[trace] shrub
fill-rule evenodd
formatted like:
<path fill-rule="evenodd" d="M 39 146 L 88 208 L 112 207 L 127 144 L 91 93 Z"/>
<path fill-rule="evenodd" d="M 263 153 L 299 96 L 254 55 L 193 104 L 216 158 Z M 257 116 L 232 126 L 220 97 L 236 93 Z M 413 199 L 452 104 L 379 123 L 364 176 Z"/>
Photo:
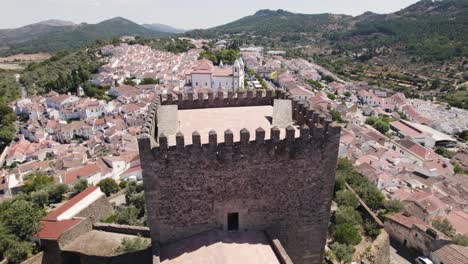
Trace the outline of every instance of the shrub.
<path fill-rule="evenodd" d="M 138 216 L 141 210 L 132 205 L 129 206 L 124 206 L 118 209 L 116 213 L 115 222 L 119 224 L 130 225 L 139 225 L 140 223 L 138 219 Z"/>
<path fill-rule="evenodd" d="M 353 208 L 357 208 L 359 206 L 359 202 L 357 198 L 351 191 L 347 190 L 341 190 L 336 193 L 336 201 L 339 206 L 349 206 Z"/>
<path fill-rule="evenodd" d="M 383 204 L 385 209 L 386 209 L 387 213 L 397 213 L 402 211 L 403 209 L 403 204 L 398 200 L 385 200 Z"/>
<path fill-rule="evenodd" d="M 455 235 L 455 231 L 453 227 L 450 222 L 446 219 L 445 219 L 441 221 L 436 220 L 432 222 L 432 225 L 437 229 L 446 235 L 450 237 L 452 237 Z"/>
<path fill-rule="evenodd" d="M 331 100 L 335 100 L 336 98 L 337 97 L 333 94 L 329 93 L 328 95 L 327 93 L 327 97 Z"/>
<path fill-rule="evenodd" d="M 121 244 L 117 249 L 117 253 L 123 254 L 126 253 L 137 251 L 144 250 L 148 248 L 149 244 L 146 240 L 140 237 L 135 237 L 137 238 L 123 238 Z"/>
<path fill-rule="evenodd" d="M 350 224 L 354 226 L 358 226 L 362 224 L 362 218 L 359 212 L 354 209 L 353 207 L 347 206 L 340 206 L 336 212 L 335 215 L 335 221 L 337 225 L 346 224 Z"/>
<path fill-rule="evenodd" d="M 32 252 L 32 245 L 28 242 L 19 242 L 15 241 L 5 252 L 5 256 L 8 260 L 8 264 L 17 264 L 21 263 L 28 258 L 29 254 L 30 256 Z"/>
<path fill-rule="evenodd" d="M 357 228 L 350 224 L 346 223 L 337 226 L 335 232 L 335 240 L 340 243 L 348 245 L 356 245 L 360 243 L 362 239 Z"/>
<path fill-rule="evenodd" d="M 377 223 L 374 223 L 376 222 L 370 220 L 366 220 L 363 225 L 366 235 L 374 239 L 380 234 L 381 230 Z"/>
<path fill-rule="evenodd" d="M 342 263 L 351 263 L 353 254 L 353 247 L 349 245 L 343 244 L 336 242 L 335 241 L 330 247 L 334 253 L 338 261 L 339 261 Z"/>

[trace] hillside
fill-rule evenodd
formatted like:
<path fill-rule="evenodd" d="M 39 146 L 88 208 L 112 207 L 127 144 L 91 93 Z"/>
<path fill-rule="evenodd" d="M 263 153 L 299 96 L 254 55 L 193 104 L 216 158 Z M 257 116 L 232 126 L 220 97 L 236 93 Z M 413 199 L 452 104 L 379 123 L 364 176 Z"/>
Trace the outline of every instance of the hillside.
<path fill-rule="evenodd" d="M 433 2 L 429 0 L 423 0 L 402 10 L 392 14 L 382 15 L 372 15 L 366 14 L 354 18 L 355 24 L 352 30 L 344 31 L 337 31 L 326 34 L 327 38 L 336 43 L 338 48 L 346 50 L 356 50 L 364 48 L 378 48 L 384 46 L 396 48 L 406 51 L 410 55 L 426 60 L 444 60 L 467 55 L 468 31 L 468 0 L 446 0 Z"/>
<path fill-rule="evenodd" d="M 370 12 L 355 17 L 343 15 L 327 14 L 299 14 L 281 10 L 261 10 L 252 15 L 227 24 L 205 30 L 196 30 L 188 32 L 187 35 L 197 37 L 217 37 L 227 34 L 243 34 L 245 38 L 257 35 L 280 40 L 284 44 L 292 43 L 302 45 L 308 45 L 312 42 L 327 42 L 331 47 L 340 51 L 356 51 L 385 47 L 396 48 L 426 60 L 442 60 L 467 54 L 468 32 L 468 0 L 445 0 L 439 1 L 423 0 L 392 14 L 377 14 Z"/>
<path fill-rule="evenodd" d="M 53 26 L 49 23 L 45 24 L 38 23 L 17 29 L 11 30 L 0 30 L 0 39 L 1 43 L 5 43 L 4 47 L 0 48 L 0 55 L 9 55 L 18 53 L 55 52 L 62 50 L 73 48 L 77 48 L 83 45 L 88 44 L 98 39 L 108 39 L 117 36 L 129 35 L 151 37 L 161 37 L 171 35 L 165 32 L 159 32 L 146 28 L 131 21 L 120 17 L 116 17 L 96 24 L 88 24 L 84 23 L 76 26 L 61 26 L 59 25 Z"/>
<path fill-rule="evenodd" d="M 286 11 L 281 9 L 279 10 L 261 10 L 250 16 L 245 17 L 233 22 L 206 30 L 197 30 L 188 32 L 188 34 L 208 36 L 227 34 L 236 34 L 241 33 L 268 36 L 276 36 L 285 34 L 304 33 L 318 33 L 330 30 L 338 29 L 347 26 L 347 21 L 352 17 L 344 15 L 324 14 L 315 14 L 311 15 L 307 14 L 299 14 Z"/>
<path fill-rule="evenodd" d="M 167 25 L 156 23 L 152 23 L 154 24 L 142 24 L 142 26 L 148 29 L 155 30 L 153 31 L 161 32 L 177 34 L 186 32 L 186 30 L 182 29 L 180 29 Z"/>

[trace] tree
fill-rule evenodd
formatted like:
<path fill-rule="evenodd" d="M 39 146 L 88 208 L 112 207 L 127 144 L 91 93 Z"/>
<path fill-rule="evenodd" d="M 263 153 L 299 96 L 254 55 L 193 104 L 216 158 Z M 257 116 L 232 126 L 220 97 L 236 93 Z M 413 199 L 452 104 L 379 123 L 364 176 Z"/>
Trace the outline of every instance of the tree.
<path fill-rule="evenodd" d="M 380 234 L 381 230 L 376 222 L 375 222 L 371 220 L 366 220 L 363 225 L 366 235 L 374 239 Z"/>
<path fill-rule="evenodd" d="M 374 117 L 368 117 L 365 122 L 367 124 L 371 126 L 373 126 L 378 120 L 378 118 Z"/>
<path fill-rule="evenodd" d="M 330 246 L 335 255 L 337 259 L 340 263 L 351 263 L 352 261 L 353 251 L 353 247 L 349 245 L 343 244 L 336 242 Z"/>
<path fill-rule="evenodd" d="M 402 211 L 403 209 L 403 204 L 398 200 L 385 200 L 383 204 L 385 209 L 386 209 L 387 213 L 397 213 Z"/>
<path fill-rule="evenodd" d="M 384 134 L 388 132 L 390 128 L 389 124 L 381 120 L 379 120 L 372 126 L 381 133 Z"/>
<path fill-rule="evenodd" d="M 453 236 L 453 242 L 458 245 L 465 246 L 463 247 L 468 247 L 468 236 L 457 234 Z"/>
<path fill-rule="evenodd" d="M 341 190 L 336 193 L 336 201 L 339 206 L 348 206 L 353 208 L 357 208 L 359 206 L 359 202 L 356 196 L 351 191 L 347 190 Z"/>
<path fill-rule="evenodd" d="M 331 100 L 335 100 L 336 98 L 337 97 L 333 94 L 329 93 L 328 95 L 327 93 L 327 97 Z"/>
<path fill-rule="evenodd" d="M 78 182 L 75 183 L 73 187 L 75 195 L 76 194 L 77 194 L 81 192 L 87 188 L 88 187 L 88 183 L 86 179 L 79 179 Z"/>
<path fill-rule="evenodd" d="M 357 228 L 350 224 L 346 223 L 337 226 L 335 232 L 335 240 L 340 243 L 348 245 L 356 245 L 360 243 L 362 239 Z"/>
<path fill-rule="evenodd" d="M 3 214 L 2 218 L 3 222 L 8 229 L 21 240 L 25 240 L 27 239 L 38 231 L 39 231 L 39 222 L 46 213 L 42 210 L 36 208 L 33 203 L 23 200 L 15 200 Z"/>
<path fill-rule="evenodd" d="M 61 202 L 63 198 L 63 195 L 68 192 L 69 189 L 67 185 L 63 184 L 56 184 L 51 186 L 50 186 L 47 190 L 49 194 L 49 201 L 54 203 Z"/>
<path fill-rule="evenodd" d="M 159 84 L 160 82 L 160 81 L 157 77 L 156 79 L 150 78 L 144 78 L 140 83 L 140 85 L 155 84 Z"/>
<path fill-rule="evenodd" d="M 452 237 L 455 235 L 455 231 L 453 227 L 449 221 L 445 218 L 444 220 L 440 221 L 436 220 L 432 222 L 432 225 L 437 229 L 446 235 L 450 237 Z"/>
<path fill-rule="evenodd" d="M 130 225 L 139 225 L 138 217 L 140 210 L 131 204 L 130 206 L 124 206 L 118 209 L 116 215 L 115 222 L 119 224 Z"/>
<path fill-rule="evenodd" d="M 45 206 L 43 205 L 48 205 L 49 203 L 49 195 L 47 191 L 43 190 L 37 190 L 39 191 L 35 191 L 30 194 L 31 201 L 38 207 L 41 208 Z"/>
<path fill-rule="evenodd" d="M 346 224 L 344 223 L 350 224 L 354 226 L 358 226 L 362 224 L 362 218 L 359 212 L 355 210 L 355 208 L 348 206 L 340 206 L 336 212 L 335 213 L 335 222 L 337 225 Z"/>
<path fill-rule="evenodd" d="M 31 255 L 32 251 L 32 245 L 28 242 L 24 242 L 14 241 L 10 246 L 10 248 L 6 250 L 5 255 L 5 256 L 8 260 L 8 264 L 17 264 L 21 263 L 25 260 Z"/>
<path fill-rule="evenodd" d="M 138 251 L 144 250 L 148 248 L 149 244 L 148 240 L 144 239 L 140 237 L 135 237 L 137 238 L 123 238 L 123 239 L 120 246 L 118 247 L 116 251 L 120 254 Z"/>
<path fill-rule="evenodd" d="M 344 96 L 349 98 L 352 94 L 350 93 L 352 92 L 346 91 L 344 94 Z"/>
<path fill-rule="evenodd" d="M 28 193 L 42 189 L 44 189 L 52 185 L 53 185 L 53 178 L 41 172 L 39 172 L 28 175 L 24 185 L 22 189 L 23 192 Z"/>
<path fill-rule="evenodd" d="M 107 178 L 102 180 L 96 185 L 101 188 L 101 190 L 107 195 L 105 196 L 110 196 L 110 194 L 118 192 L 119 188 L 118 183 L 117 185 L 116 181 L 111 178 Z"/>

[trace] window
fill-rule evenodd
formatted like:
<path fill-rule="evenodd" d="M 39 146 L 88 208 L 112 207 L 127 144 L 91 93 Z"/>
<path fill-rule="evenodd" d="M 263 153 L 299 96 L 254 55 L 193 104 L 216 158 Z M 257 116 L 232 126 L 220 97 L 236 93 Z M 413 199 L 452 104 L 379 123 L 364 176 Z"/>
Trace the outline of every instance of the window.
<path fill-rule="evenodd" d="M 227 216 L 227 227 L 228 231 L 235 231 L 239 230 L 239 214 L 236 212 L 232 213 L 228 213 Z"/>

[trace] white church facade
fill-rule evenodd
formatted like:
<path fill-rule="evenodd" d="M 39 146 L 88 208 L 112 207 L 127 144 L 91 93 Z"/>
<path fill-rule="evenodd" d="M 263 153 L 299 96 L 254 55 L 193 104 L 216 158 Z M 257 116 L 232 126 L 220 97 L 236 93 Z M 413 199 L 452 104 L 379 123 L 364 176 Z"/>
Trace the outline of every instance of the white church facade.
<path fill-rule="evenodd" d="M 236 60 L 232 66 L 224 66 L 221 61 L 220 66 L 213 66 L 212 62 L 204 59 L 205 60 L 200 60 L 200 62 L 190 70 L 185 73 L 185 85 L 195 89 L 211 89 L 214 91 L 224 90 L 222 91 L 236 91 L 244 88 L 244 78 L 245 80 L 244 65 L 242 59 Z"/>

